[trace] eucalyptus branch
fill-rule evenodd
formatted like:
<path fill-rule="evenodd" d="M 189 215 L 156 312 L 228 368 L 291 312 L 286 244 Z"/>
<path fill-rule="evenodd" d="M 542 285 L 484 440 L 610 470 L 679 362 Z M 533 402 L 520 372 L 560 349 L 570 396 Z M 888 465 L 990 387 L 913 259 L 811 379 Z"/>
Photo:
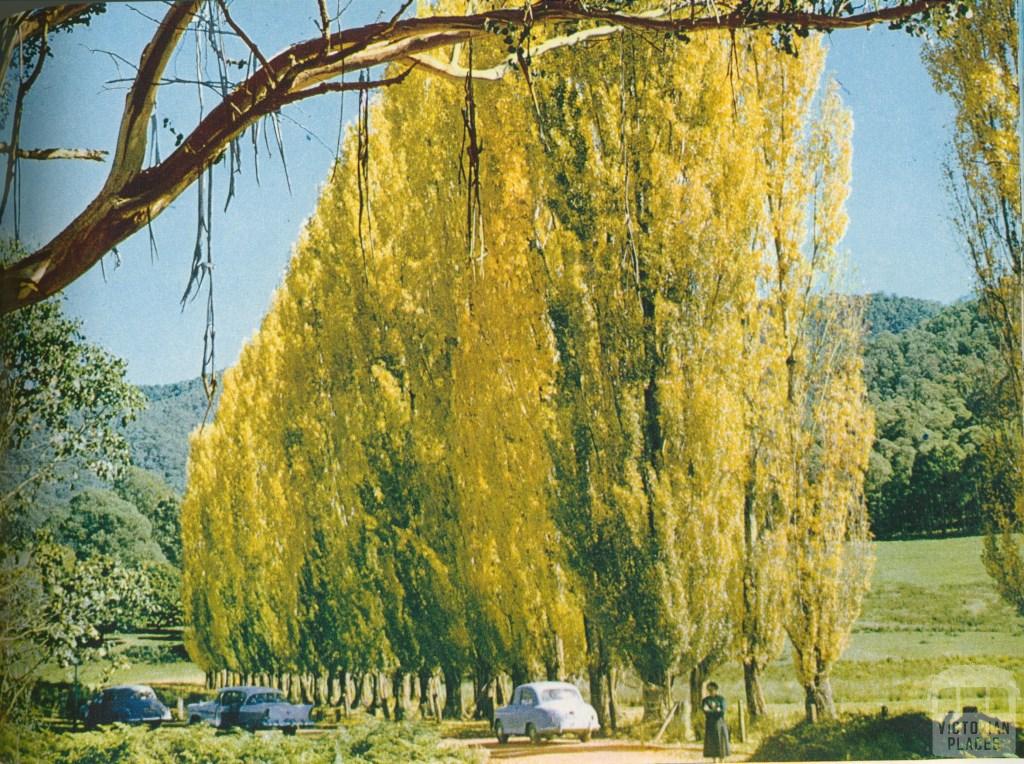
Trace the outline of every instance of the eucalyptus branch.
<path fill-rule="evenodd" d="M 36 160 L 66 159 L 95 161 L 102 162 L 108 154 L 106 150 L 92 149 L 42 148 L 28 149 L 20 147 L 15 148 L 8 143 L 0 142 L 0 154 L 9 154 L 15 152 L 18 158 Z"/>
<path fill-rule="evenodd" d="M 182 35 L 201 7 L 201 0 L 172 4 L 142 55 L 136 78 L 127 96 L 110 175 L 101 192 L 49 242 L 31 254 L 0 269 L 0 314 L 48 297 L 78 278 L 116 245 L 145 226 L 185 190 L 245 130 L 287 104 L 325 93 L 390 85 L 402 81 L 393 77 L 356 85 L 329 83 L 346 72 L 410 60 L 444 76 L 462 78 L 466 74 L 454 64 L 445 64 L 423 54 L 493 34 L 497 28 L 521 28 L 527 21 L 536 30 L 563 22 L 599 24 L 594 28 L 539 43 L 531 52 L 532 57 L 567 45 L 607 38 L 623 30 L 644 31 L 679 37 L 708 31 L 767 28 L 822 30 L 848 29 L 882 23 L 919 25 L 918 19 L 948 5 L 948 0 L 915 0 L 842 15 L 805 11 L 777 11 L 754 7 L 748 3 L 718 3 L 710 16 L 703 0 L 686 5 L 666 4 L 654 12 L 634 13 L 595 8 L 576 0 L 536 0 L 524 15 L 523 3 L 465 15 L 401 17 L 413 2 L 405 0 L 391 20 L 336 31 L 299 42 L 266 60 L 207 113 L 168 158 L 143 170 L 150 119 L 163 72 Z M 491 69 L 473 73 L 500 79 L 510 66 L 506 59 Z M 688 15 L 676 12 L 685 6 L 694 12 Z"/>

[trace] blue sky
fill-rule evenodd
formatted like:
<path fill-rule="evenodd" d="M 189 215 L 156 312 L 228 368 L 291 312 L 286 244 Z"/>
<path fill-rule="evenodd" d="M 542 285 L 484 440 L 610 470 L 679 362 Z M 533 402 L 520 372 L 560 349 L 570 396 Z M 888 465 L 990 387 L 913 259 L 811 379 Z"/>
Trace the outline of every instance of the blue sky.
<path fill-rule="evenodd" d="M 827 68 L 838 79 L 855 119 L 853 192 L 847 207 L 852 221 L 843 247 L 849 252 L 851 292 L 878 291 L 949 301 L 970 293 L 970 273 L 947 222 L 949 205 L 941 170 L 953 115 L 949 101 L 935 93 L 919 58 L 920 40 L 882 28 L 834 33 Z M 291 248 L 330 168 L 342 113 L 339 95 L 302 102 L 288 109 L 282 121 L 291 187 L 289 193 L 280 161 L 261 146 L 260 185 L 255 184 L 250 148 L 243 149 L 243 174 L 228 212 L 215 214 L 213 225 L 218 367 L 233 363 L 245 339 L 253 334 L 286 267 Z M 200 369 L 206 300 L 201 299 L 181 310 L 179 305 L 194 247 L 196 192 L 191 188 L 153 224 L 159 255 L 151 259 L 148 234 L 143 231 L 119 246 L 120 266 L 108 255 L 105 279 L 98 266 L 67 290 L 67 309 L 83 321 L 87 337 L 128 360 L 129 377 L 136 383 L 170 382 L 196 376 Z M 88 29 L 56 38 L 55 54 L 34 90 L 24 130 L 23 145 L 113 148 L 125 86 L 109 82 L 132 72 L 117 56 L 136 62 L 154 23 L 142 14 L 159 15 L 162 5 L 142 2 L 134 7 L 114 5 Z M 82 162 L 27 162 L 23 164 L 21 209 L 22 235 L 29 245 L 43 243 L 69 221 L 103 184 L 106 166 Z M 316 7 L 312 0 L 235 0 L 232 12 L 268 54 L 283 48 L 287 42 L 316 34 Z M 162 89 L 157 114 L 185 133 L 198 117 L 195 86 L 181 85 Z M 356 0 L 343 18 L 346 25 L 366 24 L 392 3 Z M 170 65 L 169 75 L 189 78 L 195 75 L 194 48 L 185 44 Z M 218 168 L 216 208 L 224 208 L 226 172 Z M 160 128 L 160 145 L 165 156 L 174 142 L 170 131 Z M 344 120 L 355 113 L 354 99 L 345 101 Z"/>

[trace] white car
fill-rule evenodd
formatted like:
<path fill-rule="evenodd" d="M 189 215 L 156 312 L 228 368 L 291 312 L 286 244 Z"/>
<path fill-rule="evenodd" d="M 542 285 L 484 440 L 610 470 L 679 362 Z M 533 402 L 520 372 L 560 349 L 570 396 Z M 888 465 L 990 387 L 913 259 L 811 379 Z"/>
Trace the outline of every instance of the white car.
<path fill-rule="evenodd" d="M 599 727 L 596 710 L 584 701 L 576 687 L 569 683 L 548 681 L 530 683 L 516 687 L 510 704 L 495 711 L 494 731 L 500 744 L 506 743 L 511 735 L 525 735 L 534 743 L 560 735 L 573 734 L 585 743 Z"/>
<path fill-rule="evenodd" d="M 188 718 L 190 724 L 204 723 L 223 729 L 240 727 L 254 731 L 262 729 L 280 729 L 287 735 L 294 735 L 299 727 L 314 726 L 309 714 L 313 706 L 290 704 L 279 690 L 265 687 L 229 687 L 221 690 L 215 699 L 201 703 L 188 704 Z"/>

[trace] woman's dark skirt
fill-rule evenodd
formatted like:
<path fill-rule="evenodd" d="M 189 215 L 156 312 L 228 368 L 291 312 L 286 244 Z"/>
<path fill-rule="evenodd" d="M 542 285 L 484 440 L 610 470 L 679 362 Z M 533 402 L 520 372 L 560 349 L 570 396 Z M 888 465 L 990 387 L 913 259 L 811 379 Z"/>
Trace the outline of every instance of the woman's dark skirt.
<path fill-rule="evenodd" d="M 723 758 L 730 755 L 729 738 L 728 728 L 723 715 L 707 713 L 706 716 L 705 733 L 703 745 L 703 756 L 711 758 Z"/>

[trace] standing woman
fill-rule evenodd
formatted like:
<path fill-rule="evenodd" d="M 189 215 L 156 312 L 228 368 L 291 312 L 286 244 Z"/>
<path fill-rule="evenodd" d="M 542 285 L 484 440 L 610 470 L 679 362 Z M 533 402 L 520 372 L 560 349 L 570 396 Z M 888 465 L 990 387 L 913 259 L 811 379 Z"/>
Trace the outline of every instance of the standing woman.
<path fill-rule="evenodd" d="M 724 697 L 718 694 L 718 685 L 710 681 L 707 686 L 708 694 L 702 701 L 701 707 L 705 715 L 705 732 L 703 748 L 703 756 L 712 758 L 716 762 L 723 761 L 730 754 L 728 726 L 725 719 L 726 705 Z"/>

